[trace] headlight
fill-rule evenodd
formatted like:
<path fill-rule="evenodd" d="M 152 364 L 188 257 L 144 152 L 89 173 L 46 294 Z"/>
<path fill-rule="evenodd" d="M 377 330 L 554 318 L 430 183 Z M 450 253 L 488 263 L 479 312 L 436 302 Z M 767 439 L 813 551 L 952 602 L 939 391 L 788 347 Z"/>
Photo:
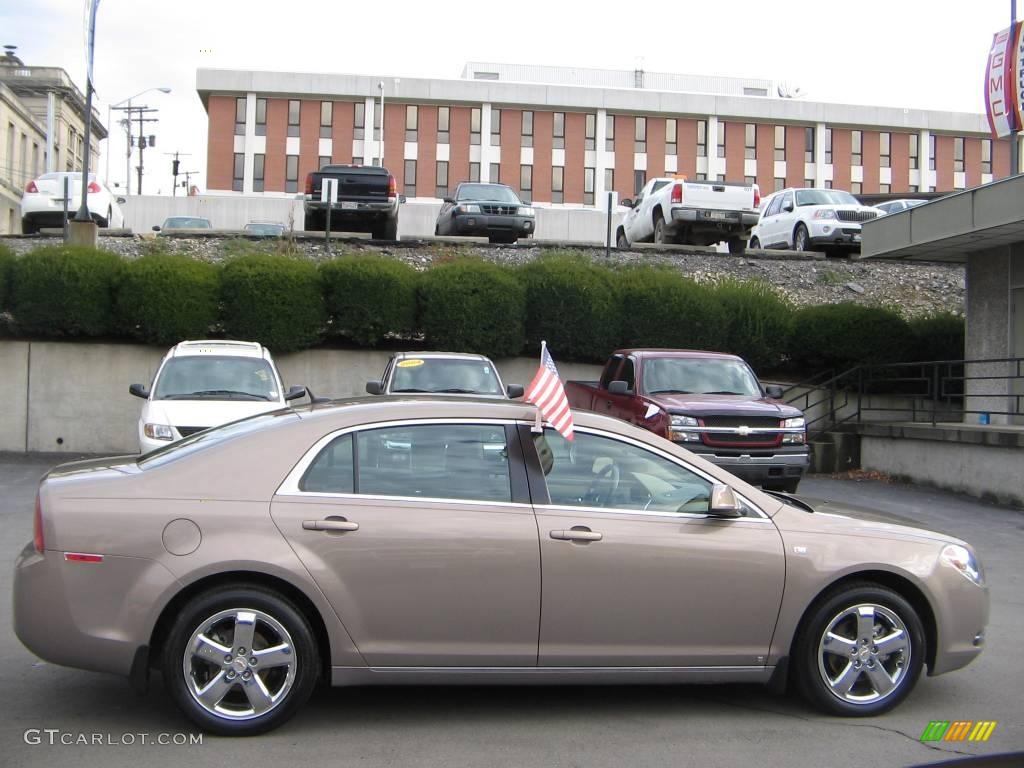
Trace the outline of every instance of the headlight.
<path fill-rule="evenodd" d="M 672 415 L 671 418 L 671 425 L 674 427 L 695 427 L 699 425 L 696 418 L 690 416 Z"/>
<path fill-rule="evenodd" d="M 836 219 L 837 216 L 835 211 L 831 209 L 822 209 L 814 212 L 813 218 L 818 219 Z"/>
<path fill-rule="evenodd" d="M 804 417 L 794 417 L 783 420 L 782 427 L 788 429 L 797 428 L 802 430 L 806 430 L 806 422 Z M 782 444 L 801 444 L 805 443 L 805 432 L 789 433 L 783 435 Z"/>
<path fill-rule="evenodd" d="M 805 428 L 806 424 L 804 417 L 794 417 L 783 420 L 783 428 Z"/>
<path fill-rule="evenodd" d="M 144 426 L 144 434 L 151 439 L 171 441 L 174 440 L 173 432 L 171 426 L 162 424 L 146 423 Z"/>
<path fill-rule="evenodd" d="M 965 547 L 958 545 L 948 545 L 941 551 L 940 562 L 956 569 L 966 578 L 979 586 L 984 586 L 984 575 L 980 563 L 973 553 Z"/>
<path fill-rule="evenodd" d="M 535 216 L 535 212 L 534 208 L 530 207 L 518 207 L 518 215 L 523 216 Z"/>
<path fill-rule="evenodd" d="M 481 213 L 479 205 L 475 204 L 462 204 L 456 207 L 456 212 L 459 213 L 473 214 L 477 214 Z"/>
<path fill-rule="evenodd" d="M 697 419 L 691 416 L 679 415 L 670 415 L 669 439 L 678 442 L 700 442 L 700 434 L 696 432 L 685 431 L 687 427 L 697 427 L 698 423 Z"/>

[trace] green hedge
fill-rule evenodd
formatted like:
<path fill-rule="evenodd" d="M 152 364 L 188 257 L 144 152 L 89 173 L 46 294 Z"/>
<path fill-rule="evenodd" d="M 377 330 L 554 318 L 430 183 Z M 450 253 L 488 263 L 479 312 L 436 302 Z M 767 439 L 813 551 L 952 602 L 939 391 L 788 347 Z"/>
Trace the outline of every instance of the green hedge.
<path fill-rule="evenodd" d="M 913 346 L 913 337 L 908 323 L 893 310 L 848 303 L 803 307 L 795 312 L 790 354 L 793 362 L 798 369 L 809 373 L 833 368 L 839 372 L 861 364 L 875 364 L 905 361 L 917 356 Z"/>
<path fill-rule="evenodd" d="M 759 281 L 742 281 L 735 279 L 722 279 L 710 285 L 710 300 L 717 309 L 720 325 L 712 337 L 718 341 L 709 345 L 712 350 L 740 355 L 756 370 L 776 370 L 782 366 L 788 350 L 792 329 L 794 306 L 781 296 L 769 284 Z"/>
<path fill-rule="evenodd" d="M 909 319 L 909 328 L 912 338 L 912 350 L 906 355 L 916 361 L 947 360 L 963 360 L 965 353 L 965 321 L 963 317 L 949 312 L 937 312 Z"/>
<path fill-rule="evenodd" d="M 13 251 L 5 245 L 0 244 L 0 312 L 5 311 L 8 307 L 8 298 L 10 278 L 10 272 L 12 268 L 15 257 Z"/>
<path fill-rule="evenodd" d="M 333 333 L 349 339 L 361 346 L 371 347 L 378 344 L 389 334 L 406 337 L 414 331 L 416 320 L 416 282 L 417 274 L 413 268 L 400 261 L 372 255 L 361 255 L 332 260 L 319 266 L 325 301 Z"/>
<path fill-rule="evenodd" d="M 594 264 L 587 259 L 573 255 L 552 253 L 520 267 L 519 276 L 525 288 L 526 304 L 525 328 L 528 349 L 539 350 L 541 340 L 546 341 L 556 359 L 604 362 L 610 351 L 619 346 L 621 331 L 619 306 L 612 271 Z"/>
<path fill-rule="evenodd" d="M 619 302 L 618 311 L 621 325 L 620 345 L 624 347 L 662 347 L 692 349 L 715 349 L 720 331 L 725 324 L 723 309 L 713 300 L 712 292 L 670 268 L 645 266 L 622 269 L 616 277 L 616 288 Z"/>
<path fill-rule="evenodd" d="M 184 339 L 208 338 L 217 323 L 219 315 L 219 272 L 214 265 L 194 259 L 186 255 L 155 254 L 142 257 L 127 264 L 117 298 L 117 314 L 120 327 L 125 334 L 147 343 L 172 345 Z"/>
<path fill-rule="evenodd" d="M 221 291 L 223 330 L 231 338 L 259 341 L 275 352 L 290 352 L 313 346 L 319 341 L 327 320 L 319 274 L 314 263 L 277 254 L 257 253 L 238 257 L 227 262 L 221 270 Z"/>
<path fill-rule="evenodd" d="M 67 246 L 47 246 L 36 249 L 13 261 L 10 272 L 9 305 L 15 328 L 21 334 L 40 337 L 106 336 L 116 332 L 114 301 L 124 267 L 122 259 L 117 254 L 85 247 Z"/>
<path fill-rule="evenodd" d="M 492 263 L 476 259 L 461 259 L 433 267 L 422 275 L 419 281 L 419 325 L 428 344 L 443 350 L 476 352 L 499 358 L 520 354 L 524 345 L 525 290 L 511 271 Z"/>

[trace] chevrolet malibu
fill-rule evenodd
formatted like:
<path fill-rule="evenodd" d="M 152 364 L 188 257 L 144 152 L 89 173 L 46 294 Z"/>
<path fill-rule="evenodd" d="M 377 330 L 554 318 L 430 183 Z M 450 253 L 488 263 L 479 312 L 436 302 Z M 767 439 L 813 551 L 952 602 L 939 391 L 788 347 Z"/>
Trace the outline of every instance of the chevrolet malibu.
<path fill-rule="evenodd" d="M 764 682 L 780 690 L 790 684 L 815 706 L 833 715 L 875 715 L 894 707 L 910 693 L 924 669 L 933 676 L 964 667 L 982 652 L 989 593 L 971 546 L 951 536 L 825 504 L 814 508 L 792 497 L 763 492 L 669 441 L 609 417 L 579 412 L 572 442 L 550 429 L 534 432 L 535 408 L 519 402 L 473 399 L 396 397 L 355 399 L 264 414 L 202 432 L 149 454 L 65 464 L 43 477 L 36 498 L 34 536 L 15 564 L 14 611 L 16 634 L 33 653 L 54 663 L 127 676 L 140 691 L 156 669 L 179 707 L 203 729 L 224 735 L 251 735 L 279 726 L 301 707 L 320 678 L 338 686 L 405 683 L 691 683 Z"/>

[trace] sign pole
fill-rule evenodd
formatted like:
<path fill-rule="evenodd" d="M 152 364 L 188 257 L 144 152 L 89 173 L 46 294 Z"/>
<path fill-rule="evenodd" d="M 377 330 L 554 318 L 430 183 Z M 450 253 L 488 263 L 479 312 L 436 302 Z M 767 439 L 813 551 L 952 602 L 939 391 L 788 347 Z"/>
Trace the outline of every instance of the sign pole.
<path fill-rule="evenodd" d="M 1018 126 L 1014 125 L 1009 136 L 1010 142 L 1010 176 L 1016 176 L 1019 172 L 1019 144 L 1017 130 Z M 1011 6 L 1011 23 L 1010 27 L 1012 31 L 1016 22 L 1017 11 L 1016 10 L 1016 0 L 1010 0 Z M 1016 42 L 1016 36 L 1012 39 Z"/>

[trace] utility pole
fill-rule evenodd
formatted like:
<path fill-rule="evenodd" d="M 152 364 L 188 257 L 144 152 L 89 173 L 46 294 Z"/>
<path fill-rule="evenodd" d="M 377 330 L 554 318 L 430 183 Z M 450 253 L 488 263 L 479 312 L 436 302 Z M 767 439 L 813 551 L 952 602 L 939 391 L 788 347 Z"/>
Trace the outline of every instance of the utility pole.
<path fill-rule="evenodd" d="M 180 164 L 179 157 L 182 156 L 187 157 L 191 155 L 187 153 L 181 153 L 176 151 L 173 153 L 164 153 L 165 156 L 173 156 L 172 165 L 172 175 L 173 179 L 172 192 L 172 196 L 176 196 L 177 182 L 177 178 L 180 174 L 179 172 Z"/>
<path fill-rule="evenodd" d="M 190 181 L 191 177 L 195 175 L 199 175 L 200 172 L 192 171 L 185 171 L 180 174 L 185 176 L 185 180 L 182 185 L 186 190 L 186 196 L 188 196 L 190 191 Z"/>
<path fill-rule="evenodd" d="M 139 130 L 140 158 L 138 194 L 141 194 L 141 162 L 141 149 L 145 147 L 144 124 L 148 122 L 158 122 L 158 118 L 145 116 L 145 115 L 158 112 L 158 109 L 145 106 L 132 106 L 129 102 L 128 106 L 112 108 L 115 110 L 125 112 L 126 116 L 124 123 L 128 135 L 126 155 L 126 186 L 127 194 L 131 195 L 131 158 L 134 141 L 132 130 L 132 123 L 136 114 Z"/>

